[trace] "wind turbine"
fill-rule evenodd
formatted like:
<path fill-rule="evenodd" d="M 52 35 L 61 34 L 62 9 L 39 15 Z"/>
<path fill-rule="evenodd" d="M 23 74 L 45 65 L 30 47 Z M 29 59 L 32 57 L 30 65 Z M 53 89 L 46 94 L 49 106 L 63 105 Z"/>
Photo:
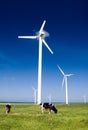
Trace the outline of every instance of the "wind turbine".
<path fill-rule="evenodd" d="M 86 95 L 83 96 L 84 102 L 86 105 Z"/>
<path fill-rule="evenodd" d="M 37 93 L 37 89 L 36 89 L 33 87 L 32 86 L 34 93 L 34 101 L 35 105 L 36 103 L 37 99 L 36 101 Z"/>
<path fill-rule="evenodd" d="M 51 99 L 52 101 L 51 93 L 48 97 L 49 102 L 51 105 Z"/>
<path fill-rule="evenodd" d="M 36 36 L 18 36 L 18 38 L 31 39 L 38 39 L 39 41 L 39 53 L 38 66 L 38 94 L 37 103 L 40 104 L 41 102 L 41 88 L 42 74 L 42 44 L 44 44 L 48 49 L 51 53 L 52 54 L 54 53 L 52 51 L 46 42 L 45 40 L 45 36 L 46 37 L 50 35 L 45 31 L 43 29 L 45 25 L 46 21 L 44 20 L 42 25 L 39 31 Z"/>
<path fill-rule="evenodd" d="M 66 104 L 68 104 L 68 90 L 67 77 L 69 77 L 73 75 L 74 74 L 65 74 L 59 66 L 58 67 L 60 71 L 64 77 L 63 76 L 62 86 L 62 88 L 65 82 L 66 92 Z"/>

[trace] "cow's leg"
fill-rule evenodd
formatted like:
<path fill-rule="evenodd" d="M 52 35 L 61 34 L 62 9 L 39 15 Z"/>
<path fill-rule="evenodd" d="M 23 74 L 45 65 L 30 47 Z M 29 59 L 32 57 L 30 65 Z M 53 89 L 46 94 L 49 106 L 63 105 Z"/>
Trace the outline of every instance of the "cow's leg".
<path fill-rule="evenodd" d="M 50 115 L 51 111 L 49 108 L 49 113 Z"/>
<path fill-rule="evenodd" d="M 6 108 L 6 114 L 10 113 L 9 112 L 9 108 Z"/>
<path fill-rule="evenodd" d="M 42 103 L 41 108 L 43 114 L 44 112 L 44 108 Z"/>
<path fill-rule="evenodd" d="M 42 113 L 44 113 L 44 109 L 42 109 Z"/>

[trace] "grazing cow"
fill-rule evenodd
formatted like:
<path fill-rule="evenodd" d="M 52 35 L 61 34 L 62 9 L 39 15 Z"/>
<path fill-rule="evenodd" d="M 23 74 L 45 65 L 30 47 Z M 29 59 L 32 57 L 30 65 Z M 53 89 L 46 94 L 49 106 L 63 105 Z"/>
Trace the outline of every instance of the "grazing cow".
<path fill-rule="evenodd" d="M 54 105 L 47 103 L 42 103 L 44 104 L 41 103 L 40 105 L 42 109 L 42 114 L 44 111 L 44 109 L 48 109 L 50 114 L 51 110 L 52 111 L 55 113 L 57 113 L 57 110 Z"/>
<path fill-rule="evenodd" d="M 11 107 L 11 105 L 10 104 L 6 104 L 6 114 L 10 113 Z"/>

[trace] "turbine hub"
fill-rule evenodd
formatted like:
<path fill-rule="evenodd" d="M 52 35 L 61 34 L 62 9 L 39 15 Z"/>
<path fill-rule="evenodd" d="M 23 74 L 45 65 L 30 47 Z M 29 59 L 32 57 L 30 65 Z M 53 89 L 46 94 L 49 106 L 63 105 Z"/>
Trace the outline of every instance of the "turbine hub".
<path fill-rule="evenodd" d="M 44 38 L 45 36 L 45 32 L 43 30 L 39 35 L 39 37 Z"/>
<path fill-rule="evenodd" d="M 43 30 L 44 31 L 40 32 L 37 33 L 38 37 L 40 37 L 44 39 L 44 38 L 49 36 L 49 33 Z"/>

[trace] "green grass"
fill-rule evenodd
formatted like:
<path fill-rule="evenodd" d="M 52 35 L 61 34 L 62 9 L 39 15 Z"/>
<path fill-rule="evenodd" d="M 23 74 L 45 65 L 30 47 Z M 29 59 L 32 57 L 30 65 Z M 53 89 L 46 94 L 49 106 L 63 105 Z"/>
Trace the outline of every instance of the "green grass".
<path fill-rule="evenodd" d="M 48 111 L 46 111 L 43 113 L 41 113 L 41 111 L 40 106 L 31 104 L 12 104 L 11 113 L 7 115 L 5 111 L 5 104 L 3 103 L 1 104 L 0 105 L 0 130 L 88 130 L 88 104 L 78 104 L 62 105 L 58 105 L 60 104 L 55 105 L 58 110 L 58 112 L 59 113 L 55 114 L 54 113 L 48 114 Z"/>

